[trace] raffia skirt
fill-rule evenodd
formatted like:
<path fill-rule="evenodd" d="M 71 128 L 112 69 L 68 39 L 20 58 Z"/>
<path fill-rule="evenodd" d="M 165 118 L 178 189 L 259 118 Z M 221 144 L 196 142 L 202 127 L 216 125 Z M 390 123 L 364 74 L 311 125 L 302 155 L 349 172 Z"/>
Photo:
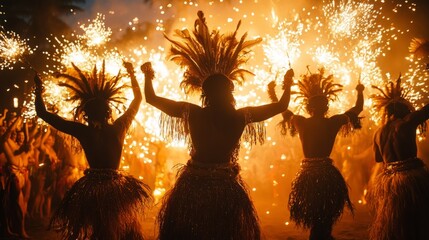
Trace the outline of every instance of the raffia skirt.
<path fill-rule="evenodd" d="M 260 239 L 260 229 L 257 215 L 244 183 L 239 174 L 239 167 L 237 163 L 206 165 L 190 160 L 187 164 L 180 169 L 175 186 L 170 190 L 163 199 L 162 207 L 158 216 L 159 232 L 159 239 L 163 240 L 170 239 L 181 239 L 192 240 L 196 239 L 213 240 L 245 240 L 255 240 Z"/>
<path fill-rule="evenodd" d="M 375 218 L 370 228 L 370 239 L 385 240 L 400 240 L 404 239 L 411 240 L 417 240 L 429 239 L 429 172 L 427 168 L 421 160 L 417 158 L 407 160 L 389 163 L 385 165 L 384 171 L 379 174 L 376 178 L 368 193 L 368 201 Z"/>
<path fill-rule="evenodd" d="M 55 212 L 51 220 L 50 228 L 62 232 L 62 239 L 91 239 L 108 240 L 131 239 L 143 239 L 142 227 L 142 223 L 144 215 L 144 209 L 151 200 L 149 187 L 141 181 L 117 170 L 109 169 L 91 169 L 85 170 L 85 175 L 76 182 L 66 194 L 59 207 Z"/>
<path fill-rule="evenodd" d="M 353 208 L 348 193 L 348 187 L 343 177 L 340 172 L 332 163 L 332 159 L 328 158 L 318 158 L 316 159 L 304 159 L 301 164 L 301 168 L 292 183 L 291 192 L 289 198 L 289 203 L 290 217 L 297 225 L 306 229 L 312 228 L 315 226 L 325 225 L 330 226 L 336 222 L 343 212 L 345 205 L 353 212 Z"/>

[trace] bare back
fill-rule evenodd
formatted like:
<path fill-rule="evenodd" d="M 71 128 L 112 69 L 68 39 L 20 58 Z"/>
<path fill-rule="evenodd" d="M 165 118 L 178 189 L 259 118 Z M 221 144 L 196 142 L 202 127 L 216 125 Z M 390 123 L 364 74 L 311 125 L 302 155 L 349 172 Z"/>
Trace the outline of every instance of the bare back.
<path fill-rule="evenodd" d="M 337 134 L 343 125 L 347 123 L 348 117 L 344 114 L 339 115 L 335 115 L 330 118 L 320 117 L 315 117 L 306 118 L 298 115 L 294 116 L 292 121 L 298 132 L 302 145 L 304 156 L 307 158 L 322 158 L 329 157 L 331 153 Z"/>
<path fill-rule="evenodd" d="M 245 122 L 244 115 L 240 112 L 232 108 L 228 110 L 222 109 L 217 110 L 208 106 L 207 108 L 195 108 L 190 112 L 189 119 L 190 132 L 192 143 L 193 151 L 191 154 L 193 159 L 201 162 L 210 163 L 222 163 L 229 162 L 237 149 L 243 131 L 245 126 Z"/>
<path fill-rule="evenodd" d="M 404 160 L 417 157 L 416 130 L 418 126 L 429 118 L 429 105 L 427 105 L 419 111 L 412 112 L 402 119 L 391 119 L 382 127 L 376 132 L 374 139 L 374 146 L 375 158 L 377 162 L 392 162 Z"/>
<path fill-rule="evenodd" d="M 124 129 L 114 125 L 108 125 L 100 129 L 88 127 L 81 133 L 71 133 L 78 139 L 81 144 L 86 156 L 88 163 L 91 168 L 105 168 L 116 169 L 119 167 L 122 150 L 126 129 Z"/>

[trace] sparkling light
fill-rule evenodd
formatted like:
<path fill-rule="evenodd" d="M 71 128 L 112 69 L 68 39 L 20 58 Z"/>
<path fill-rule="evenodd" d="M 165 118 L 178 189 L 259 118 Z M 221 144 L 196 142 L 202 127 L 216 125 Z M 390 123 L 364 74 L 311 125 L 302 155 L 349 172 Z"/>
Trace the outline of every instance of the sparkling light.
<path fill-rule="evenodd" d="M 14 65 L 18 62 L 24 60 L 24 55 L 28 55 L 33 53 L 33 49 L 29 47 L 26 40 L 20 38 L 20 36 L 14 32 L 10 31 L 6 31 L 2 28 L 0 28 L 0 70 L 7 69 L 13 69 Z"/>

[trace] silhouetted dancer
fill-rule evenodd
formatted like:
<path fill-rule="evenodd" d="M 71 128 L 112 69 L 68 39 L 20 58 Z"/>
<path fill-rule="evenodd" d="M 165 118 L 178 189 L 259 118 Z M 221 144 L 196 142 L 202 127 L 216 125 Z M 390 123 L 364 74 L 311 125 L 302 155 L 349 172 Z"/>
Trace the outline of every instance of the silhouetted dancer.
<path fill-rule="evenodd" d="M 342 129 L 348 132 L 351 128 L 360 128 L 358 115 L 363 109 L 363 95 L 364 85 L 358 84 L 356 88 L 358 94 L 355 106 L 344 113 L 327 117 L 330 101 L 334 101 L 337 97 L 337 92 L 342 91 L 342 85 L 334 83 L 333 75 L 324 78 L 324 69 L 320 69 L 320 73 L 303 75 L 298 84 L 299 90 L 297 99 L 301 99 L 306 111 L 311 117 L 295 115 L 289 110 L 283 113 L 284 120 L 290 122 L 292 136 L 297 132 L 301 141 L 304 157 L 301 163 L 301 167 L 293 181 L 289 201 L 290 217 L 297 225 L 306 229 L 310 229 L 310 239 L 332 239 L 332 227 L 341 215 L 345 205 L 353 212 L 352 204 L 349 198 L 347 185 L 339 170 L 333 165 L 333 161 L 330 156 L 337 134 Z M 272 100 L 277 101 L 271 92 L 270 96 Z M 270 83 L 272 89 L 274 85 Z M 293 72 L 289 73 L 293 76 Z"/>
<path fill-rule="evenodd" d="M 39 77 L 35 75 L 36 91 L 35 103 L 38 116 L 58 130 L 71 135 L 78 139 L 85 153 L 89 166 L 83 177 L 78 180 L 66 194 L 51 220 L 51 227 L 61 231 L 64 239 L 143 239 L 142 228 L 143 213 L 146 203 L 151 199 L 148 186 L 139 180 L 118 170 L 120 163 L 123 144 L 126 133 L 138 111 L 142 98 L 141 92 L 134 74 L 133 66 L 129 63 L 123 63 L 130 77 L 134 98 L 124 114 L 111 123 L 111 110 L 110 103 L 123 100 L 118 94 L 123 87 L 119 84 L 120 74 L 109 79 L 103 62 L 102 68 L 99 73 L 95 67 L 91 74 L 83 72 L 73 64 L 73 67 L 77 75 L 58 74 L 69 81 L 61 84 L 69 89 L 71 93 L 71 100 L 78 100 L 79 104 L 75 112 L 75 119 L 83 118 L 87 124 L 74 121 L 69 121 L 47 111 L 42 97 L 43 87 L 42 82 Z"/>
<path fill-rule="evenodd" d="M 369 190 L 368 201 L 375 216 L 373 222 L 370 226 L 370 240 L 398 240 L 402 239 L 413 240 L 429 239 L 429 172 L 422 160 L 417 157 L 416 131 L 419 127 L 420 134 L 426 131 L 426 121 L 429 117 L 429 104 L 416 111 L 410 101 L 406 91 L 401 86 L 400 76 L 395 83 L 391 82 L 387 83 L 384 89 L 374 86 L 381 94 L 372 96 L 375 110 L 383 113 L 383 124 L 376 132 L 374 138 L 374 150 L 376 162 L 383 163 L 383 170 L 378 174 Z"/>
<path fill-rule="evenodd" d="M 279 102 L 256 107 L 247 107 L 236 109 L 233 93 L 234 81 L 246 70 L 238 68 L 240 64 L 245 62 L 244 58 L 248 52 L 247 48 L 261 41 L 244 41 L 245 34 L 239 42 L 235 38 L 235 32 L 228 38 L 218 33 L 209 31 L 202 12 L 198 12 L 194 33 L 196 40 L 187 42 L 189 34 L 182 31 L 185 45 L 172 40 L 172 58 L 180 62 L 182 67 L 187 67 L 182 85 L 186 89 L 202 90 L 202 107 L 191 103 L 175 101 L 155 95 L 152 83 L 154 76 L 150 63 L 145 63 L 142 67 L 145 77 L 145 100 L 171 117 L 170 125 L 164 125 L 166 130 L 189 136 L 190 144 L 190 160 L 179 171 L 177 180 L 173 188 L 169 190 L 164 198 L 158 218 L 159 226 L 159 239 L 215 239 L 219 240 L 230 239 L 260 239 L 260 229 L 257 215 L 245 185 L 239 173 L 238 155 L 241 135 L 251 142 L 264 139 L 263 128 L 257 128 L 252 124 L 269 118 L 286 110 L 289 102 L 291 81 L 286 81 L 283 96 Z M 191 57 L 194 63 L 180 61 Z"/>

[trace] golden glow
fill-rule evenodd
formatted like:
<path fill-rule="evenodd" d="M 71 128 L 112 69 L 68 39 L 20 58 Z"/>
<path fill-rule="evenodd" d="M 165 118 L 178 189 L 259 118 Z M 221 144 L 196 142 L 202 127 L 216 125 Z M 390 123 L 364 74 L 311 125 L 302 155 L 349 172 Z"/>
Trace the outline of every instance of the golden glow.
<path fill-rule="evenodd" d="M 14 65 L 16 62 L 24 60 L 24 54 L 33 54 L 33 50 L 28 46 L 26 40 L 21 39 L 19 35 L 11 31 L 6 31 L 0 26 L 0 70 L 7 69 L 13 69 Z"/>
<path fill-rule="evenodd" d="M 365 85 L 365 110 L 362 114 L 371 134 L 380 122 L 379 114 L 371 111 L 372 101 L 368 97 L 373 91 L 370 86 L 383 84 L 386 80 L 395 79 L 398 73 L 387 75 L 382 71 L 379 61 L 390 49 L 391 43 L 408 30 L 397 30 L 381 12 L 382 3 L 366 1 L 361 2 L 341 0 L 337 1 L 325 1 L 325 6 L 294 9 L 288 13 L 275 11 L 281 9 L 262 1 L 250 1 L 245 4 L 236 1 L 184 2 L 174 2 L 157 7 L 152 35 L 145 36 L 143 42 L 120 48 L 111 40 L 112 30 L 104 24 L 104 16 L 100 14 L 93 20 L 80 26 L 73 42 L 58 36 L 52 44 L 56 46 L 56 54 L 50 57 L 58 63 L 47 74 L 71 67 L 72 62 L 83 70 L 91 71 L 94 65 L 100 68 L 102 60 L 106 60 L 106 71 L 113 76 L 120 72 L 125 75 L 121 83 L 129 85 L 130 81 L 122 65 L 122 59 L 134 63 L 136 77 L 142 89 L 144 82 L 144 77 L 139 68 L 145 61 L 151 61 L 156 74 L 153 84 L 157 94 L 178 101 L 188 101 L 200 105 L 199 96 L 186 96 L 179 86 L 184 71 L 168 60 L 167 52 L 169 47 L 164 40 L 160 41 L 164 30 L 168 35 L 172 29 L 192 28 L 196 10 L 205 8 L 208 24 L 228 33 L 235 28 L 240 16 L 244 16 L 240 32 L 247 32 L 250 38 L 260 36 L 265 40 L 255 50 L 255 54 L 244 67 L 255 74 L 242 85 L 237 85 L 234 92 L 238 107 L 261 105 L 269 102 L 266 92 L 266 85 L 273 80 L 278 81 L 278 94 L 284 73 L 291 67 L 295 70 L 295 81 L 309 70 L 315 74 L 320 67 L 326 68 L 326 74 L 334 74 L 336 81 L 344 86 L 344 91 L 339 94 L 339 100 L 330 105 L 330 114 L 342 113 L 354 105 L 356 98 L 354 89 L 359 80 Z M 158 202 L 174 182 L 177 164 L 186 163 L 189 157 L 186 142 L 170 142 L 162 138 L 159 120 L 161 112 L 143 101 L 133 124 L 125 139 L 121 168 L 147 181 L 152 180 L 153 195 Z M 299 139 L 280 135 L 276 126 L 281 117 L 277 116 L 265 122 L 267 129 L 267 142 L 262 148 L 243 141 L 239 159 L 244 179 L 259 179 L 263 184 L 250 181 L 249 188 L 254 195 L 265 193 L 265 188 L 287 189 L 302 156 Z M 45 80 L 45 101 L 56 108 L 61 116 L 71 120 L 75 104 L 62 100 L 68 98 L 68 93 L 56 84 L 58 80 L 48 76 Z M 428 97 L 427 71 L 422 68 L 420 60 L 411 55 L 407 60 L 410 66 L 408 72 L 403 74 L 405 80 L 412 88 L 414 99 L 420 99 L 424 96 Z M 340 147 L 333 150 L 336 155 L 351 155 L 360 149 L 355 144 L 360 140 L 351 136 L 351 142 L 342 142 Z M 120 116 L 133 99 L 132 89 L 128 88 L 122 93 L 127 99 L 123 105 L 114 106 L 114 119 Z M 145 21 L 142 16 L 130 16 L 125 22 L 130 29 Z M 292 95 L 289 109 L 297 113 L 305 114 Z M 34 108 L 29 100 L 28 117 L 35 116 Z M 280 201 L 278 194 L 273 190 L 273 201 Z M 273 208 L 265 211 L 266 215 L 278 211 Z M 365 204 L 364 199 L 359 199 L 361 204 Z M 281 224 L 290 225 L 282 220 Z M 174 23 L 170 27 L 165 23 Z"/>

